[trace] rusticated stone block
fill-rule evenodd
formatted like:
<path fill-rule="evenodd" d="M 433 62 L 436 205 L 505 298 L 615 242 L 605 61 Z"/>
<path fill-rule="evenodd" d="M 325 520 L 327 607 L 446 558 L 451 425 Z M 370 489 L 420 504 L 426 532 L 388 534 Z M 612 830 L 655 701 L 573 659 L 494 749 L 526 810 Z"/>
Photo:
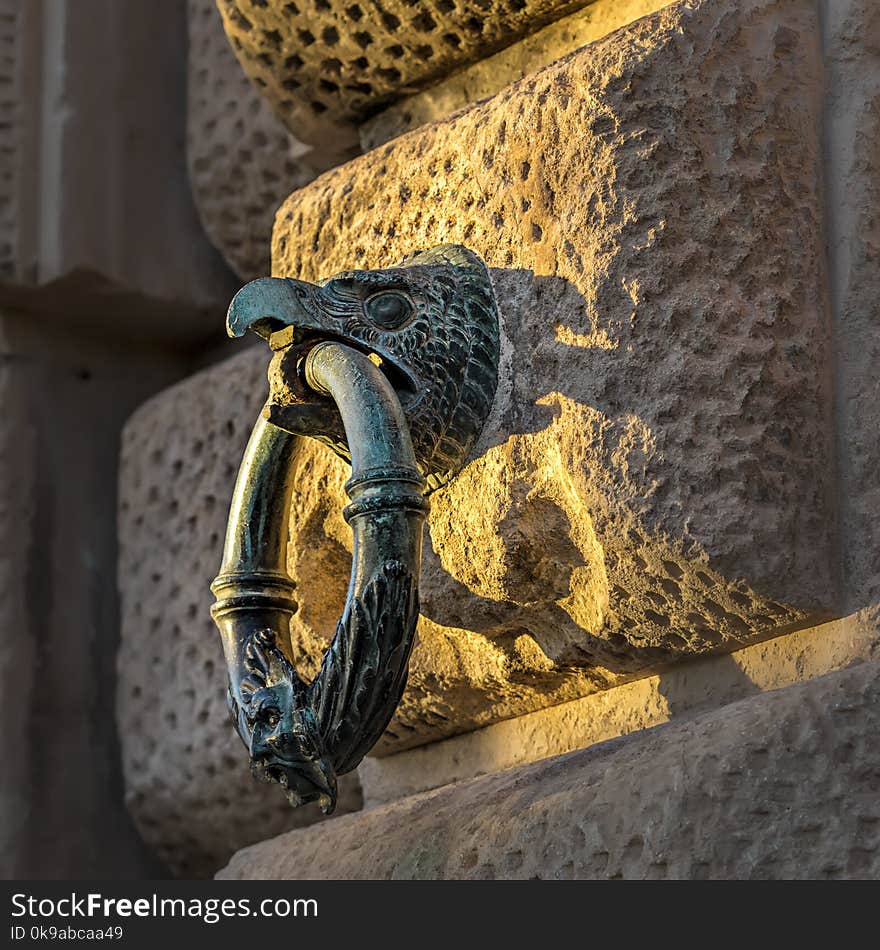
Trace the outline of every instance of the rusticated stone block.
<path fill-rule="evenodd" d="M 292 189 L 307 183 L 316 176 L 305 157 L 309 150 L 288 131 L 260 96 L 260 92 L 243 73 L 229 45 L 215 0 L 188 0 L 189 57 L 188 62 L 187 156 L 191 183 L 200 218 L 211 240 L 242 279 L 247 280 L 270 273 L 270 240 L 275 211 Z"/>
<path fill-rule="evenodd" d="M 296 136 L 330 151 L 357 144 L 356 122 L 396 98 L 433 81 L 509 43 L 590 0 L 439 0 L 415 5 L 407 0 L 385 0 L 382 4 L 329 0 L 318 4 L 292 3 L 281 0 L 217 0 L 229 39 L 244 70 L 263 90 L 268 101 Z"/>
<path fill-rule="evenodd" d="M 526 690 L 588 690 L 692 654 L 732 647 L 826 619 L 840 611 L 835 569 L 830 352 L 821 221 L 821 68 L 816 7 L 806 0 L 706 1 L 671 5 L 612 34 L 454 118 L 410 133 L 293 194 L 279 212 L 274 235 L 274 272 L 312 279 L 351 267 L 383 267 L 412 249 L 442 242 L 467 243 L 490 263 L 502 314 L 504 345 L 499 395 L 475 457 L 449 487 L 434 494 L 422 589 L 422 643 L 479 644 L 504 687 L 484 690 L 487 711 L 468 719 L 445 671 L 415 679 L 398 719 L 416 734 L 391 728 L 399 745 L 415 744 L 424 728 L 446 734 L 488 720 Z M 311 660 L 341 602 L 347 532 L 341 518 L 343 467 L 316 446 L 304 465 L 297 504 L 304 514 L 292 538 L 291 569 L 302 591 L 328 588 L 327 577 L 340 577 L 334 596 L 305 603 L 296 623 L 296 647 Z"/>
<path fill-rule="evenodd" d="M 241 851 L 217 877 L 224 879 L 590 879 L 602 878 L 739 879 L 876 878 L 880 873 L 880 804 L 880 666 L 875 661 L 796 686 L 746 699 L 695 719 L 656 728 L 584 750 L 453 785 L 344 818 L 330 826 L 295 831 Z"/>
<path fill-rule="evenodd" d="M 566 753 L 687 716 L 705 713 L 759 692 L 779 689 L 880 657 L 880 613 L 865 612 L 745 647 L 730 654 L 712 655 L 673 665 L 662 671 L 573 701 L 538 710 L 457 736 L 392 755 L 365 758 L 358 769 L 365 809 L 455 782 Z"/>
<path fill-rule="evenodd" d="M 498 397 L 474 458 L 448 487 L 434 493 L 423 564 L 422 613 L 407 693 L 376 754 L 409 748 L 605 688 L 677 661 L 806 627 L 836 614 L 828 327 L 824 312 L 819 139 L 820 77 L 815 6 L 806 0 L 680 3 L 629 26 L 448 121 L 409 134 L 302 189 L 282 208 L 274 234 L 274 270 L 312 280 L 350 266 L 386 266 L 410 250 L 446 241 L 469 244 L 489 261 L 502 313 L 503 355 Z M 256 348 L 164 394 L 131 419 L 124 447 L 122 542 L 123 633 L 120 708 L 129 794 L 161 824 L 147 791 L 165 775 L 164 801 L 222 795 L 232 813 L 252 790 L 223 708 L 224 671 L 208 612 L 210 582 L 218 569 L 228 502 L 244 443 L 264 397 L 268 351 Z M 302 596 L 291 634 L 302 675 L 313 675 L 345 601 L 352 534 L 342 518 L 346 466 L 317 443 L 299 456 L 288 566 Z M 217 763 L 216 748 L 188 737 L 197 720 L 241 765 L 240 778 L 217 789 L 204 766 Z"/>
<path fill-rule="evenodd" d="M 448 116 L 481 100 L 495 95 L 507 86 L 547 66 L 564 56 L 603 37 L 637 18 L 655 12 L 671 0 L 594 0 L 586 6 L 557 20 L 490 56 L 484 58 L 421 91 L 399 100 L 361 125 L 359 132 L 363 151 L 368 151 L 407 131 Z"/>
<path fill-rule="evenodd" d="M 225 520 L 238 466 L 252 422 L 266 396 L 265 363 L 252 352 L 197 375 L 144 405 L 130 420 L 123 434 L 120 480 L 120 576 L 122 627 L 118 667 L 117 717 L 128 806 L 144 839 L 176 874 L 185 877 L 211 876 L 237 849 L 264 836 L 268 827 L 279 832 L 317 820 L 321 813 L 311 809 L 292 810 L 277 788 L 255 782 L 249 771 L 246 753 L 232 728 L 226 706 L 226 676 L 220 640 L 209 613 L 213 599 L 208 588 L 219 566 Z M 360 806 L 360 792 L 354 774 L 341 783 L 338 814 Z"/>
<path fill-rule="evenodd" d="M 836 320 L 837 387 L 841 456 L 839 461 L 843 574 L 847 610 L 880 605 L 880 374 L 876 371 L 880 360 L 880 202 L 880 6 L 871 0 L 823 0 L 826 62 L 826 131 L 829 162 L 827 177 L 829 219 L 827 227 L 833 308 Z"/>

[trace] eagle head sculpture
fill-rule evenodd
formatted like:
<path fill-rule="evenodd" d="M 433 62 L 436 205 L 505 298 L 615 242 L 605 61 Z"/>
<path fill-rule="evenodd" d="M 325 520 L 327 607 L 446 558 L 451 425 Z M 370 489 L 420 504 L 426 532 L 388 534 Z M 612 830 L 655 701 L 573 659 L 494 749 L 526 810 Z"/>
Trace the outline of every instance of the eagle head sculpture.
<path fill-rule="evenodd" d="M 270 396 L 266 411 L 269 422 L 287 431 L 316 438 L 350 461 L 341 418 L 332 402 L 314 392 L 304 381 L 305 356 L 316 343 L 326 340 L 341 342 L 370 355 L 393 385 L 407 419 L 417 459 L 431 491 L 441 486 L 460 469 L 478 437 L 494 399 L 497 382 L 499 342 L 497 308 L 487 268 L 477 255 L 460 245 L 445 245 L 414 253 L 392 267 L 368 271 L 348 270 L 314 284 L 290 278 L 258 278 L 236 294 L 228 310 L 227 327 L 230 336 L 239 337 L 249 329 L 266 339 L 275 353 L 269 370 Z"/>

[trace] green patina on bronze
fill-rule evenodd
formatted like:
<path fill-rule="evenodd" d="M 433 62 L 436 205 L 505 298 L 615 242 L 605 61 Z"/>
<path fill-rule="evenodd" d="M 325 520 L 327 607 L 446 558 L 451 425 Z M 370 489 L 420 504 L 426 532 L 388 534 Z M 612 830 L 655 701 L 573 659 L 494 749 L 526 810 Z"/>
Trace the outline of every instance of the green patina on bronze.
<path fill-rule="evenodd" d="M 429 506 L 425 495 L 457 474 L 473 448 L 488 415 L 496 390 L 499 348 L 497 307 L 486 267 L 476 255 L 461 246 L 444 246 L 414 254 L 395 267 L 372 271 L 349 271 L 314 285 L 287 278 L 264 278 L 251 282 L 236 295 L 229 309 L 228 330 L 235 337 L 250 329 L 267 339 L 275 354 L 269 369 L 270 397 L 254 429 L 240 469 L 231 507 L 222 567 L 212 589 L 218 600 L 211 610 L 222 637 L 229 676 L 229 708 L 256 775 L 283 785 L 293 806 L 317 800 L 326 813 L 335 807 L 337 775 L 353 770 L 385 730 L 403 693 L 418 614 L 418 590 L 423 524 Z M 300 435 L 327 443 L 353 466 L 346 488 L 351 500 L 344 512 L 354 534 L 352 574 L 345 608 L 317 677 L 308 685 L 298 677 L 290 653 L 289 620 L 298 607 L 294 586 L 285 569 L 294 465 Z"/>

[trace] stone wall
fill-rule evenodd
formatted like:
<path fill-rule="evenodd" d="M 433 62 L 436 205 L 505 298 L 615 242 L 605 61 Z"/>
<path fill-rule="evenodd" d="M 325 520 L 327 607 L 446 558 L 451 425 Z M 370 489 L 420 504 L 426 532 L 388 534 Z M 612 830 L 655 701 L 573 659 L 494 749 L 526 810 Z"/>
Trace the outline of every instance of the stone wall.
<path fill-rule="evenodd" d="M 495 95 L 511 84 L 540 70 L 566 55 L 608 35 L 615 30 L 668 5 L 669 0 L 594 0 L 573 13 L 555 20 L 539 30 L 423 89 L 405 96 L 362 123 L 359 130 L 362 149 L 368 151 L 405 132 L 448 116 L 481 100 Z"/>
<path fill-rule="evenodd" d="M 187 151 L 189 175 L 201 220 L 213 243 L 243 281 L 269 274 L 271 237 L 275 211 L 289 191 L 310 181 L 316 174 L 310 164 L 309 147 L 298 141 L 273 113 L 240 68 L 227 39 L 215 0 L 188 0 L 188 64 Z"/>
<path fill-rule="evenodd" d="M 3 162 L 5 182 L 13 182 L 14 203 L 7 214 L 12 255 L 0 277 L 0 305 L 17 310 L 58 315 L 98 330 L 118 320 L 121 309 L 135 336 L 174 340 L 178 346 L 192 346 L 212 334 L 216 312 L 236 287 L 216 250 L 204 238 L 188 186 L 185 155 L 186 12 L 176 0 L 130 4 L 122 16 L 114 0 L 63 0 L 53 3 L 7 0 L 7 30 L 14 21 L 15 41 L 5 63 L 16 101 Z"/>
<path fill-rule="evenodd" d="M 201 230 L 187 180 L 185 154 L 186 17 L 178 0 L 118 4 L 117 0 L 3 0 L 0 9 L 0 510 L 0 683 L 7 715 L 0 747 L 0 878 L 121 878 L 162 876 L 168 871 L 141 840 L 126 809 L 114 705 L 119 621 L 116 512 L 119 442 L 123 422 L 142 401 L 209 360 L 222 334 L 223 310 L 236 281 Z"/>
<path fill-rule="evenodd" d="M 869 0 L 845 0 L 838 2 L 825 2 L 823 44 L 828 65 L 825 102 L 827 163 L 827 233 L 830 265 L 829 287 L 836 327 L 836 394 L 838 421 L 842 564 L 848 610 L 856 610 L 880 602 L 880 485 L 877 474 L 880 469 L 880 379 L 877 368 L 880 351 L 880 227 L 880 8 Z"/>
<path fill-rule="evenodd" d="M 118 737 L 114 718 L 115 656 L 118 643 L 118 602 L 114 579 L 117 544 L 115 523 L 119 435 L 123 422 L 139 402 L 188 370 L 188 362 L 172 352 L 56 326 L 49 329 L 32 316 L 0 311 L 0 388 L 3 410 L 0 432 L 0 547 L 3 553 L 0 563 L 0 688 L 8 708 L 8 727 L 3 732 L 0 754 L 5 764 L 0 775 L 0 876 L 7 878 L 130 878 L 165 874 L 160 862 L 144 847 L 124 807 Z"/>
<path fill-rule="evenodd" d="M 731 705 L 724 709 L 579 751 L 411 797 L 323 826 L 294 832 L 244 850 L 217 876 L 222 879 L 757 879 L 865 879 L 880 875 L 880 808 L 875 790 L 880 779 L 880 670 L 875 662 Z"/>
<path fill-rule="evenodd" d="M 21 66 L 18 54 L 20 49 L 16 42 L 19 24 L 19 4 L 12 0 L 4 0 L 0 6 L 0 74 L 3 90 L 0 99 L 0 146 L 6 154 L 14 153 L 18 136 L 19 114 L 19 71 Z M 7 173 L 0 181 L 0 276 L 6 277 L 14 270 L 15 259 L 16 175 Z"/>
<path fill-rule="evenodd" d="M 368 756 L 357 769 L 367 809 L 427 790 L 583 748 L 680 719 L 689 718 L 764 692 L 782 689 L 880 657 L 880 615 L 864 613 L 766 641 L 729 653 L 696 659 L 574 701 L 558 704 L 447 739 L 390 756 Z"/>
<path fill-rule="evenodd" d="M 297 127 L 332 166 L 359 137 L 367 153 L 294 188 L 274 219 L 272 273 L 313 281 L 349 267 L 385 267 L 416 247 L 462 242 L 486 258 L 502 311 L 502 382 L 483 435 L 462 475 L 433 495 L 423 567 L 422 612 L 407 691 L 391 725 L 360 772 L 369 810 L 246 849 L 224 873 L 231 876 L 855 876 L 877 873 L 872 809 L 862 806 L 878 767 L 870 726 L 878 605 L 875 358 L 880 353 L 872 285 L 876 273 L 877 15 L 868 0 L 694 0 L 588 6 L 524 39 L 511 29 L 500 53 L 490 41 L 458 60 L 456 76 L 427 73 L 380 93 L 371 107 L 338 97 Z M 274 834 L 289 821 L 281 796 L 250 784 L 223 711 L 224 670 L 208 610 L 237 463 L 265 395 L 266 349 L 251 349 L 155 397 L 129 420 L 123 444 L 120 586 L 123 606 L 118 703 L 128 801 L 144 835 L 179 873 L 207 873 L 237 845 L 231 815 L 259 813 L 251 833 Z M 303 675 L 313 675 L 345 599 L 352 537 L 341 515 L 347 466 L 315 443 L 299 456 L 287 566 L 302 598 L 292 629 L 292 651 Z M 327 77 L 312 59 L 333 36 L 304 41 L 295 14 L 276 24 L 277 5 L 223 2 L 221 8 L 239 57 L 289 125 L 312 100 L 302 90 Z M 198 169 L 216 241 L 244 274 L 258 257 L 232 194 L 213 187 L 224 168 L 259 171 L 261 154 L 221 155 L 195 125 L 189 153 L 212 156 Z M 244 197 L 265 223 L 277 181 Z M 628 739 L 533 766 L 524 764 L 630 732 Z M 447 811 L 474 815 L 458 837 L 443 831 Z M 706 847 L 680 847 L 671 839 L 684 824 Z M 363 864 L 354 841 L 382 840 Z M 834 735 L 841 753 L 818 748 L 818 735 Z M 832 817 L 848 800 L 852 821 Z M 204 823 L 186 819 L 204 801 Z"/>
<path fill-rule="evenodd" d="M 320 144 L 323 152 L 338 156 L 357 143 L 357 122 L 401 95 L 441 78 L 559 17 L 590 0 L 516 0 L 512 3 L 493 0 L 438 0 L 414 6 L 404 0 L 387 0 L 382 4 L 352 4 L 344 0 L 329 0 L 318 5 L 267 3 L 257 0 L 219 0 L 225 28 L 243 69 L 264 91 L 264 95 L 287 126 L 306 141 Z"/>
<path fill-rule="evenodd" d="M 821 231 L 806 224 L 822 219 L 820 76 L 813 3 L 742 4 L 734 14 L 715 3 L 673 5 L 581 50 L 464 113 L 408 134 L 293 193 L 279 212 L 274 235 L 273 270 L 311 280 L 350 268 L 387 266 L 411 248 L 446 242 L 466 244 L 487 259 L 501 305 L 505 350 L 499 395 L 472 464 L 434 500 L 422 602 L 428 621 L 498 639 L 524 635 L 550 664 L 631 673 L 657 663 L 810 624 L 834 614 L 839 602 L 833 551 L 835 524 L 830 344 Z M 310 519 L 328 525 L 343 496 L 301 489 Z M 315 585 L 318 572 L 294 571 L 301 589 Z M 314 450 L 315 466 L 330 471 L 323 450 Z"/>

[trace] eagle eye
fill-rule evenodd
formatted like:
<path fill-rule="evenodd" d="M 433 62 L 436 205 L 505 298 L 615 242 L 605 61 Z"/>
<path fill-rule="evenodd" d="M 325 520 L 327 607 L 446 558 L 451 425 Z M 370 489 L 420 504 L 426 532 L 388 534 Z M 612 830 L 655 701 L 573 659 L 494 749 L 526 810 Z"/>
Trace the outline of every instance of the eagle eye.
<path fill-rule="evenodd" d="M 400 293 L 391 291 L 385 291 L 373 295 L 366 302 L 365 306 L 367 315 L 372 322 L 382 329 L 389 330 L 397 329 L 410 318 L 412 311 L 412 305 L 407 297 Z"/>

